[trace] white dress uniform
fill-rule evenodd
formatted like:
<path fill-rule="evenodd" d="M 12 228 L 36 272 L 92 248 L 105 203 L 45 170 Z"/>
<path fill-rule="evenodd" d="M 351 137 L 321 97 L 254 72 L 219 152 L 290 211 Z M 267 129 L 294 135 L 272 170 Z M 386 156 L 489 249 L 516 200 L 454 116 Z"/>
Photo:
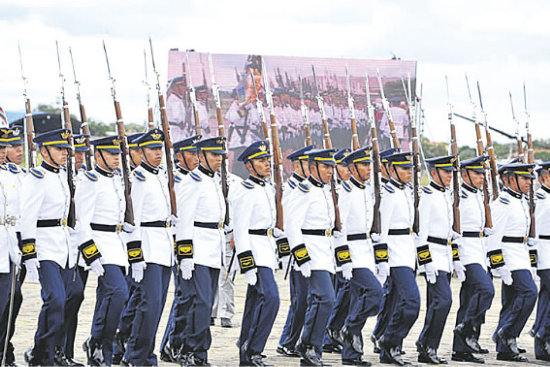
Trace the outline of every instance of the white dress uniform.
<path fill-rule="evenodd" d="M 535 227 L 537 238 L 537 245 L 536 245 L 538 265 L 537 266 L 538 270 L 545 270 L 550 269 L 550 189 L 543 185 L 536 191 L 535 196 L 536 203 L 535 210 L 535 217 L 536 223 Z"/>
<path fill-rule="evenodd" d="M 16 191 L 12 187 L 12 173 L 8 172 L 6 167 L 3 164 L 0 168 L 0 236 L 3 240 L 0 240 L 0 273 L 10 273 L 11 269 L 10 262 L 10 258 L 15 258 L 19 253 L 17 240 L 15 232 L 16 230 L 17 220 L 12 211 L 17 203 L 10 199 L 16 197 Z"/>
<path fill-rule="evenodd" d="M 486 257 L 485 240 L 482 236 L 472 237 L 467 237 L 463 234 L 470 232 L 483 233 L 485 222 L 485 216 L 483 192 L 479 189 L 473 188 L 463 183 L 461 189 L 459 206 L 461 223 L 461 229 L 463 236 L 456 241 L 458 246 L 461 261 L 463 265 L 478 264 L 485 268 L 487 264 Z"/>
<path fill-rule="evenodd" d="M 437 271 L 444 271 L 449 273 L 453 271 L 451 243 L 453 218 L 452 207 L 452 194 L 450 190 L 431 182 L 429 186 L 422 186 L 422 194 L 419 204 L 419 224 L 418 246 L 428 244 L 433 263 Z M 435 241 L 447 241 L 443 244 L 434 242 Z"/>

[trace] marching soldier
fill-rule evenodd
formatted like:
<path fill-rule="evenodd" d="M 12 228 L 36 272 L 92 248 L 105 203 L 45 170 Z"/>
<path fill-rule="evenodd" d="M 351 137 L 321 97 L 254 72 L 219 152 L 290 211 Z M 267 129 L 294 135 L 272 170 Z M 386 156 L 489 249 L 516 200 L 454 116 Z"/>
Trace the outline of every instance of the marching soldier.
<path fill-rule="evenodd" d="M 127 345 L 125 360 L 134 365 L 157 365 L 157 359 L 154 353 L 155 337 L 167 294 L 170 277 L 170 271 L 174 261 L 172 229 L 170 228 L 174 220 L 171 216 L 167 177 L 163 169 L 159 167 L 162 159 L 162 149 L 165 138 L 162 131 L 156 128 L 148 131 L 136 140 L 142 152 L 142 160 L 140 166 L 133 171 L 132 186 L 132 202 L 134 213 L 135 229 L 128 237 L 127 245 L 128 257 L 132 270 L 132 276 L 135 282 L 139 284 L 134 291 L 138 301 L 130 338 Z"/>
<path fill-rule="evenodd" d="M 453 269 L 457 272 L 459 280 L 464 281 L 464 268 L 457 258 L 453 258 L 451 243 L 460 236 L 452 231 L 453 222 L 452 201 L 450 186 L 452 178 L 452 172 L 456 170 L 454 163 L 457 158 L 453 156 L 444 156 L 427 159 L 432 180 L 428 186 L 422 186 L 422 195 L 419 205 L 420 226 L 417 241 L 418 262 L 421 271 L 425 272 L 427 283 L 427 308 L 424 325 L 416 343 L 419 354 L 417 358 L 419 362 L 434 364 L 447 364 L 446 360 L 437 356 L 437 351 L 452 302 L 452 294 L 450 286 L 450 281 Z"/>
<path fill-rule="evenodd" d="M 343 160 L 351 172 L 351 178 L 348 185 L 343 186 L 339 199 L 339 205 L 342 218 L 343 232 L 345 236 L 336 241 L 336 246 L 348 244 L 353 266 L 353 275 L 349 283 L 350 292 L 349 309 L 342 331 L 344 342 L 342 354 L 342 361 L 344 365 L 368 366 L 372 363 L 362 360 L 363 348 L 362 330 L 368 317 L 378 314 L 382 296 L 381 286 L 375 275 L 375 257 L 378 258 L 376 268 L 385 267 L 388 275 L 387 256 L 377 250 L 378 256 L 375 256 L 370 238 L 370 232 L 373 219 L 373 211 L 374 197 L 370 186 L 367 182 L 370 177 L 370 148 L 361 148 L 347 155 Z"/>
<path fill-rule="evenodd" d="M 516 339 L 520 334 L 535 305 L 537 296 L 537 289 L 532 277 L 529 249 L 532 244 L 533 239 L 527 239 L 530 223 L 528 204 L 524 196 L 529 190 L 534 165 L 514 163 L 502 166 L 499 170 L 499 174 L 503 181 L 505 187 L 498 199 L 493 202 L 491 207 L 494 235 L 487 237 L 487 249 L 491 267 L 502 279 L 502 308 L 500 312 L 499 322 L 493 337 L 496 342 L 497 359 L 511 361 L 526 362 L 527 358 L 521 355 L 517 345 Z"/>
<path fill-rule="evenodd" d="M 334 226 L 334 206 L 328 184 L 332 178 L 335 162 L 333 156 L 335 149 L 321 149 L 308 151 L 310 176 L 307 181 L 299 184 L 295 193 L 296 197 L 288 202 L 285 218 L 285 228 L 293 254 L 303 276 L 307 278 L 308 288 L 308 307 L 306 312 L 304 326 L 300 340 L 296 348 L 302 359 L 303 364 L 317 366 L 321 365 L 322 346 L 323 338 L 335 297 L 330 275 L 335 273 L 334 256 L 341 261 L 340 266 L 344 263 L 350 264 L 349 252 L 347 248 L 333 249 L 332 233 Z"/>
<path fill-rule="evenodd" d="M 537 273 L 540 278 L 540 289 L 537 307 L 535 326 L 532 331 L 535 339 L 535 353 L 536 359 L 550 361 L 550 308 L 548 305 L 550 298 L 550 253 L 549 249 L 550 239 L 550 211 L 550 162 L 544 162 L 539 164 L 537 171 L 539 181 L 541 186 L 537 191 L 535 196 L 536 200 L 535 215 L 536 213 L 536 222 L 535 227 L 537 234 L 536 256 L 538 261 L 537 268 Z"/>
<path fill-rule="evenodd" d="M 184 338 L 184 332 L 190 310 L 195 296 L 193 283 L 188 279 L 184 279 L 179 271 L 179 266 L 173 266 L 175 289 L 175 294 L 174 299 L 165 333 L 161 345 L 160 350 L 161 360 L 168 362 L 178 362 L 181 358 L 181 350 L 183 346 Z M 176 166 L 177 173 L 175 177 L 175 188 L 178 212 L 178 217 L 182 219 L 189 198 L 184 194 L 191 195 L 194 193 L 185 190 L 185 186 L 190 184 L 190 173 L 198 167 L 198 150 L 196 143 L 203 137 L 201 135 L 197 135 L 181 140 L 173 144 L 174 155 L 178 162 Z M 183 254 L 176 253 L 179 262 L 183 259 Z"/>
<path fill-rule="evenodd" d="M 89 142 L 94 146 L 96 167 L 83 173 L 84 179 L 78 184 L 75 195 L 77 219 L 80 227 L 77 235 L 81 257 L 98 277 L 98 287 L 90 337 L 84 343 L 83 347 L 90 366 L 111 365 L 113 342 L 117 324 L 124 305 L 128 297 L 125 275 L 128 264 L 124 242 L 121 234 L 122 230 L 130 231 L 132 227 L 124 223 L 125 201 L 122 181 L 115 171 L 119 165 L 121 152 L 120 148 L 121 136 L 110 136 Z"/>
<path fill-rule="evenodd" d="M 488 156 L 480 156 L 467 160 L 461 161 L 462 186 L 460 196 L 460 213 L 462 236 L 457 241 L 459 257 L 461 262 L 465 267 L 466 280 L 461 284 L 460 297 L 460 307 L 457 313 L 456 324 L 454 332 L 452 361 L 484 363 L 483 359 L 475 356 L 471 353 L 484 353 L 478 342 L 481 325 L 483 324 L 486 311 L 490 308 L 494 295 L 494 286 L 490 275 L 487 271 L 486 260 L 485 237 L 492 233 L 492 229 L 485 228 L 484 198 L 482 188 L 485 178 L 485 172 L 484 163 Z M 455 254 L 455 249 L 453 249 L 453 257 Z"/>
<path fill-rule="evenodd" d="M 239 155 L 238 160 L 244 163 L 249 172 L 250 176 L 232 190 L 231 205 L 234 213 L 239 213 L 233 217 L 233 226 L 236 252 L 241 272 L 245 274 L 248 286 L 239 342 L 239 353 L 240 365 L 253 366 L 266 366 L 262 359 L 262 354 L 277 314 L 279 306 L 279 297 L 278 288 L 274 278 L 274 272 L 277 265 L 277 248 L 273 237 L 280 237 L 281 231 L 275 227 L 276 207 L 273 187 L 265 181 L 270 178 L 271 170 L 269 147 L 265 141 L 259 141 L 252 144 Z"/>
<path fill-rule="evenodd" d="M 381 217 L 381 231 L 379 244 L 387 243 L 391 283 L 391 290 L 387 297 L 394 299 L 392 308 L 388 310 L 390 317 L 386 328 L 380 340 L 381 353 L 380 358 L 381 363 L 390 363 L 402 366 L 411 364 L 402 358 L 401 352 L 402 342 L 409 332 L 418 316 L 420 308 L 420 297 L 415 278 L 414 270 L 416 263 L 416 248 L 411 228 L 414 220 L 414 212 L 412 191 L 406 187 L 412 176 L 412 168 L 411 153 L 402 152 L 387 156 L 391 177 L 388 183 L 383 186 L 385 192 L 381 199 L 380 213 Z"/>
<path fill-rule="evenodd" d="M 287 317 L 277 350 L 277 353 L 292 357 L 298 356 L 295 349 L 302 330 L 307 306 L 307 283 L 306 279 L 302 274 L 298 265 L 292 259 L 289 251 L 282 251 L 279 247 L 279 255 L 288 261 L 283 261 L 284 269 L 291 267 L 290 272 L 290 305 Z M 299 149 L 288 155 L 287 159 L 291 161 L 293 166 L 293 173 L 286 182 L 283 192 L 283 212 L 288 212 L 287 207 L 290 200 L 295 197 L 294 193 L 298 185 L 306 180 L 310 173 L 309 169 L 307 152 L 313 149 L 313 144 Z"/>
<path fill-rule="evenodd" d="M 35 137 L 33 141 L 38 145 L 43 159 L 41 166 L 30 170 L 29 174 L 23 180 L 21 199 L 21 212 L 26 214 L 21 217 L 21 231 L 23 259 L 25 264 L 29 281 L 34 282 L 40 280 L 43 305 L 39 316 L 34 347 L 25 352 L 25 360 L 30 365 L 68 365 L 63 349 L 65 333 L 64 314 L 73 272 L 69 270 L 75 266 L 71 261 L 69 250 L 71 246 L 67 221 L 69 213 L 70 195 L 66 174 L 62 167 L 66 164 L 68 154 L 70 130 L 60 129 L 44 133 Z"/>
<path fill-rule="evenodd" d="M 185 358 L 185 364 L 190 366 L 201 365 L 207 365 L 207 353 L 211 344 L 210 321 L 214 299 L 217 290 L 219 273 L 225 249 L 224 219 L 225 215 L 225 203 L 220 183 L 215 174 L 220 168 L 222 163 L 222 155 L 226 154 L 224 147 L 225 137 L 217 137 L 202 140 L 196 144 L 199 149 L 199 165 L 197 169 L 189 173 L 189 183 L 183 187 L 182 195 L 187 198 L 186 207 L 178 221 L 176 228 L 176 246 L 183 279 L 193 281 L 195 295 L 189 318 L 192 322 L 187 323 L 184 333 L 186 338 L 184 350 L 187 354 Z"/>

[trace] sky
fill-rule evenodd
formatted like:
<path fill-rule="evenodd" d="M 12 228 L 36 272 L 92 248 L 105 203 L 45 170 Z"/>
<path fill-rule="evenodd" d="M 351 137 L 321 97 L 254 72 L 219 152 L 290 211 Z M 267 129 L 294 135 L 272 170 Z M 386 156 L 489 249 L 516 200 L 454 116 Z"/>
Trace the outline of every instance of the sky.
<path fill-rule="evenodd" d="M 21 44 L 25 74 L 32 105 L 59 103 L 61 86 L 58 69 L 55 41 L 59 41 L 62 69 L 65 79 L 65 91 L 72 113 L 79 114 L 68 48 L 72 48 L 82 97 L 88 116 L 106 122 L 114 122 L 115 118 L 102 43 L 106 43 L 117 94 L 125 121 L 140 123 L 146 120 L 146 88 L 144 84 L 144 49 L 148 48 L 148 37 L 152 36 L 156 64 L 162 88 L 166 83 L 168 52 L 170 48 L 193 49 L 200 52 L 268 55 L 386 59 L 396 55 L 402 59 L 417 61 L 418 88 L 423 85 L 423 104 L 426 119 L 425 135 L 432 140 L 449 141 L 448 104 L 445 81 L 448 76 L 450 97 L 454 111 L 468 116 L 472 114 L 465 82 L 465 73 L 469 76 L 473 97 L 477 103 L 476 80 L 480 83 L 485 111 L 490 124 L 512 133 L 517 129 L 512 117 L 508 92 L 512 92 L 516 117 L 520 122 L 520 134 L 524 135 L 526 117 L 523 104 L 523 82 L 526 83 L 531 132 L 535 138 L 550 139 L 550 105 L 547 101 L 550 89 L 550 2 L 543 0 L 512 1 L 508 0 L 463 1 L 429 0 L 404 1 L 386 0 L 330 1 L 326 0 L 276 1 L 248 0 L 219 1 L 205 0 L 156 1 L 130 0 L 3 0 L 0 4 L 0 40 L 2 47 L 0 63 L 0 106 L 9 111 L 23 111 L 23 92 L 17 45 Z M 469 123 L 455 118 L 459 145 L 475 146 L 474 127 Z M 156 98 L 155 81 L 148 58 L 152 101 Z M 499 142 L 509 141 L 495 134 L 493 139 Z"/>

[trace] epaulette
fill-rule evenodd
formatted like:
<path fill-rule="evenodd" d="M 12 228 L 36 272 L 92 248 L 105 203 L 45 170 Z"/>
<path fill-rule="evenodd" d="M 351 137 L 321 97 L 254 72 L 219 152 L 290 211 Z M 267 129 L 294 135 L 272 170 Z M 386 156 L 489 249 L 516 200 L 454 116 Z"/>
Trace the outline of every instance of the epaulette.
<path fill-rule="evenodd" d="M 190 172 L 189 175 L 192 179 L 198 182 L 201 182 L 202 180 L 202 179 L 199 174 L 198 174 L 194 172 Z"/>
<path fill-rule="evenodd" d="M 98 176 L 94 173 L 91 171 L 85 171 L 84 173 L 85 177 L 86 177 L 93 182 L 99 181 L 98 180 Z"/>
<path fill-rule="evenodd" d="M 174 178 L 175 183 L 180 183 L 182 180 L 181 176 L 177 175 L 175 175 Z"/>
<path fill-rule="evenodd" d="M 342 186 L 347 192 L 351 192 L 352 191 L 352 187 L 348 182 L 344 182 L 343 181 Z"/>
<path fill-rule="evenodd" d="M 384 187 L 384 188 L 387 192 L 391 193 L 394 193 L 395 191 L 395 189 L 390 186 L 391 185 L 386 184 L 382 186 Z"/>
<path fill-rule="evenodd" d="M 45 178 L 44 177 L 44 173 L 42 171 L 37 168 L 32 168 L 30 171 L 31 174 L 35 177 L 39 179 Z"/>
<path fill-rule="evenodd" d="M 306 183 L 302 183 L 298 184 L 298 187 L 302 192 L 307 193 L 310 191 L 310 186 Z"/>
<path fill-rule="evenodd" d="M 140 171 L 137 169 L 136 168 L 133 172 L 133 175 L 140 181 L 144 181 L 146 180 L 146 176 Z"/>
<path fill-rule="evenodd" d="M 11 162 L 10 161 L 7 165 L 8 169 L 11 173 L 17 174 L 21 172 L 21 168 L 17 165 Z"/>
<path fill-rule="evenodd" d="M 296 188 L 297 185 L 293 180 L 289 179 L 288 178 L 287 182 L 290 188 L 292 189 Z"/>
<path fill-rule="evenodd" d="M 536 193 L 535 195 L 537 199 L 541 199 L 541 200 L 545 199 L 545 194 L 540 192 Z"/>
<path fill-rule="evenodd" d="M 510 202 L 511 201 L 507 198 L 500 196 L 499 197 L 499 201 L 504 204 L 508 205 Z"/>
<path fill-rule="evenodd" d="M 433 192 L 432 188 L 431 188 L 427 186 L 421 186 L 422 191 L 427 194 L 432 194 Z"/>
<path fill-rule="evenodd" d="M 468 198 L 468 194 L 467 193 L 465 190 L 461 190 L 460 194 L 460 198 L 461 198 L 465 199 Z"/>
<path fill-rule="evenodd" d="M 252 189 L 254 188 L 254 184 L 247 180 L 243 180 L 241 183 L 244 187 L 248 189 Z"/>

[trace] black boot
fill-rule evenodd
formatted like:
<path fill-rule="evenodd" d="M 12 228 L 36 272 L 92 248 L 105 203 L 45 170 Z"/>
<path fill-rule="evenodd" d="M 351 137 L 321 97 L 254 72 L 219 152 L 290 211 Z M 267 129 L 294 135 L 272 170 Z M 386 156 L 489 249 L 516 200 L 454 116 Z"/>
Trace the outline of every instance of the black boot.
<path fill-rule="evenodd" d="M 100 366 L 104 364 L 104 358 L 102 349 L 100 344 L 98 340 L 90 336 L 83 344 L 83 351 L 86 353 L 88 365 L 93 366 Z"/>
<path fill-rule="evenodd" d="M 67 359 L 63 350 L 60 346 L 56 346 L 55 348 L 54 359 L 54 366 L 70 366 L 69 362 Z"/>

